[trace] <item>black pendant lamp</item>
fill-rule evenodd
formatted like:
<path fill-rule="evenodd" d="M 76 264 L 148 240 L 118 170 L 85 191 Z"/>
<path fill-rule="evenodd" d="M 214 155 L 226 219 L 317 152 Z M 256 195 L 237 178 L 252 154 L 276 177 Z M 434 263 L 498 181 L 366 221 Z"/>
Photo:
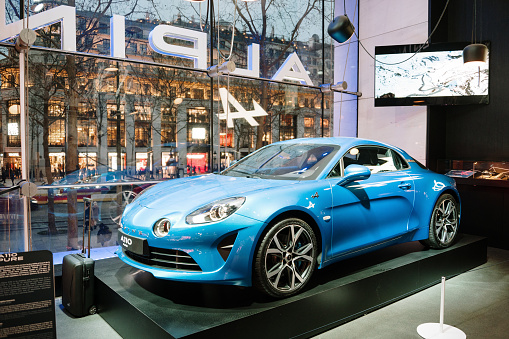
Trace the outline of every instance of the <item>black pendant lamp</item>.
<path fill-rule="evenodd" d="M 349 19 L 346 14 L 338 16 L 329 24 L 328 29 L 328 33 L 333 39 L 339 43 L 344 43 L 349 40 L 354 33 L 355 28 Z"/>
<path fill-rule="evenodd" d="M 463 60 L 464 64 L 469 63 L 475 62 L 482 63 L 486 62 L 488 53 L 488 49 L 486 45 L 485 44 L 475 43 L 476 44 L 471 44 L 466 46 L 463 51 Z"/>
<path fill-rule="evenodd" d="M 478 64 L 487 62 L 488 50 L 487 45 L 480 43 L 476 42 L 477 38 L 476 29 L 477 9 L 476 0 L 474 0 L 473 14 L 472 23 L 472 43 L 466 46 L 463 51 L 463 60 L 464 64 L 469 64 L 476 63 Z"/>

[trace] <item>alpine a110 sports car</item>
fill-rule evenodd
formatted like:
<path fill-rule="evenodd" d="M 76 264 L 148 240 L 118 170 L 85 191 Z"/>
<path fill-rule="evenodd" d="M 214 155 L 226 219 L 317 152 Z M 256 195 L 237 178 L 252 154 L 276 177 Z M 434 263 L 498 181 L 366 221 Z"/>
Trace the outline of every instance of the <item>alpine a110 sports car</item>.
<path fill-rule="evenodd" d="M 121 219 L 118 240 L 120 245 L 117 255 L 127 264 L 150 273 L 157 278 L 194 282 L 205 282 L 256 287 L 272 297 L 286 297 L 301 291 L 311 277 L 314 270 L 346 258 L 398 243 L 418 240 L 432 248 L 444 248 L 452 244 L 457 234 L 460 217 L 460 198 L 453 179 L 430 171 L 402 150 L 379 142 L 354 138 L 312 138 L 290 140 L 271 144 L 252 153 L 219 174 L 210 174 L 166 181 L 144 190 L 126 208 Z"/>

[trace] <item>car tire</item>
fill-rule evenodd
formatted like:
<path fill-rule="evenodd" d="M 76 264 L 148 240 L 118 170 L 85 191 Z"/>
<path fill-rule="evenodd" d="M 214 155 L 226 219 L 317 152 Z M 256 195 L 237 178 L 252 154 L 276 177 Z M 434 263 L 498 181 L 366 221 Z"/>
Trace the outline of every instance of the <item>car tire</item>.
<path fill-rule="evenodd" d="M 429 248 L 440 249 L 448 247 L 453 244 L 458 232 L 459 220 L 459 208 L 458 203 L 454 197 L 450 194 L 444 194 L 440 196 L 435 205 L 431 217 L 429 227 L 429 238 L 420 242 Z"/>
<path fill-rule="evenodd" d="M 307 223 L 300 219 L 291 218 L 280 221 L 270 228 L 263 237 L 257 250 L 254 264 L 253 285 L 261 292 L 277 298 L 284 298 L 295 294 L 302 290 L 309 281 L 316 266 L 316 258 L 318 250 L 316 236 L 312 229 Z"/>

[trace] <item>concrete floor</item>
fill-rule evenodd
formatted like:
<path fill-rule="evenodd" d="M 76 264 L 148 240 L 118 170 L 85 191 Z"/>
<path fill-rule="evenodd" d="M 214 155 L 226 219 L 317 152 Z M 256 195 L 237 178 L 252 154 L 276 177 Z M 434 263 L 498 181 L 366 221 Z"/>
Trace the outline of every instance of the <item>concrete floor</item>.
<path fill-rule="evenodd" d="M 493 248 L 488 248 L 488 262 L 477 268 L 446 281 L 445 304 L 445 312 L 444 323 L 455 327 L 465 332 L 468 338 L 476 338 L 504 339 L 509 338 L 509 251 Z M 439 323 L 440 296 L 441 286 L 437 285 L 425 290 L 314 337 L 319 339 L 346 338 L 350 339 L 361 338 L 378 338 L 382 339 L 407 338 L 421 338 L 417 333 L 417 326 L 423 323 Z M 114 339 L 120 337 L 98 314 L 81 318 L 74 318 L 63 311 L 60 297 L 56 301 L 57 310 L 56 314 L 57 334 L 58 338 L 71 338 L 75 339 L 102 338 Z"/>

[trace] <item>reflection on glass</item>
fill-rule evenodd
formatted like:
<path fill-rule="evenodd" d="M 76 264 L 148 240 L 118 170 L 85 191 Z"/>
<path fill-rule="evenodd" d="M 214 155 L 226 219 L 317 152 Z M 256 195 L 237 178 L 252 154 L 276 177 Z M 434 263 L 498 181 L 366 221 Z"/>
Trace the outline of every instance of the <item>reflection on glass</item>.
<path fill-rule="evenodd" d="M 35 45 L 50 48 L 43 50 L 35 48 L 30 51 L 28 62 L 30 72 L 28 82 L 30 179 L 51 188 L 41 189 L 32 210 L 33 234 L 38 237 L 34 249 L 48 248 L 56 252 L 82 247 L 79 238 L 83 229 L 83 198 L 98 194 L 107 199 L 94 206 L 93 248 L 116 244 L 116 224 L 109 216 L 110 211 L 117 211 L 126 191 L 137 193 L 140 187 L 136 182 L 142 180 L 167 180 L 221 170 L 265 145 L 281 140 L 329 135 L 331 119 L 328 102 L 325 110 L 321 107 L 322 95 L 318 89 L 236 77 L 220 77 L 212 83 L 204 72 L 176 68 L 171 66 L 195 67 L 194 60 L 157 53 L 149 45 L 149 33 L 158 25 L 170 25 L 210 35 L 204 12 L 200 18 L 196 5 L 183 1 L 147 1 L 123 0 L 106 12 L 101 6 L 90 6 L 90 2 L 76 0 L 76 51 L 95 55 L 67 55 L 60 52 L 62 24 L 57 22 L 37 30 L 38 36 Z M 231 2 L 220 2 L 219 20 L 212 53 L 214 65 L 231 55 L 238 68 L 249 70 L 249 45 L 258 44 L 260 49 L 258 77 L 270 79 L 292 53 L 296 52 L 314 84 L 320 84 L 324 73 L 326 82 L 332 82 L 332 41 L 321 36 L 321 27 L 313 23 L 321 21 L 321 14 L 332 16 L 331 1 L 327 1 L 325 10 L 322 3 L 314 0 L 296 0 L 289 9 L 286 1 L 271 2 L 264 21 L 262 7 L 269 2 L 246 4 L 252 16 L 235 16 Z M 13 48 L 0 46 L 1 111 L 5 118 L 2 132 L 6 141 L 0 161 L 8 179 L 13 172 L 15 180 L 20 179 L 21 152 L 19 135 L 7 132 L 9 124 L 19 124 L 19 114 L 8 109 L 19 102 L 19 74 L 18 55 Z M 268 115 L 255 118 L 259 126 L 252 126 L 245 118 L 233 119 L 234 127 L 229 129 L 219 115 L 224 113 L 219 94 L 220 87 L 227 88 L 246 112 L 254 109 L 254 100 Z M 100 57 L 110 55 L 110 14 L 125 15 L 125 59 L 112 60 Z M 18 3 L 3 2 L 6 8 L 6 24 L 17 21 Z M 104 179 L 97 189 L 83 186 L 95 175 Z M 190 47 L 189 41 L 165 38 L 165 43 Z M 46 1 L 40 12 L 62 5 L 59 1 Z M 61 188 L 50 184 L 68 182 L 78 188 Z M 246 14 L 244 4 L 240 10 Z"/>

